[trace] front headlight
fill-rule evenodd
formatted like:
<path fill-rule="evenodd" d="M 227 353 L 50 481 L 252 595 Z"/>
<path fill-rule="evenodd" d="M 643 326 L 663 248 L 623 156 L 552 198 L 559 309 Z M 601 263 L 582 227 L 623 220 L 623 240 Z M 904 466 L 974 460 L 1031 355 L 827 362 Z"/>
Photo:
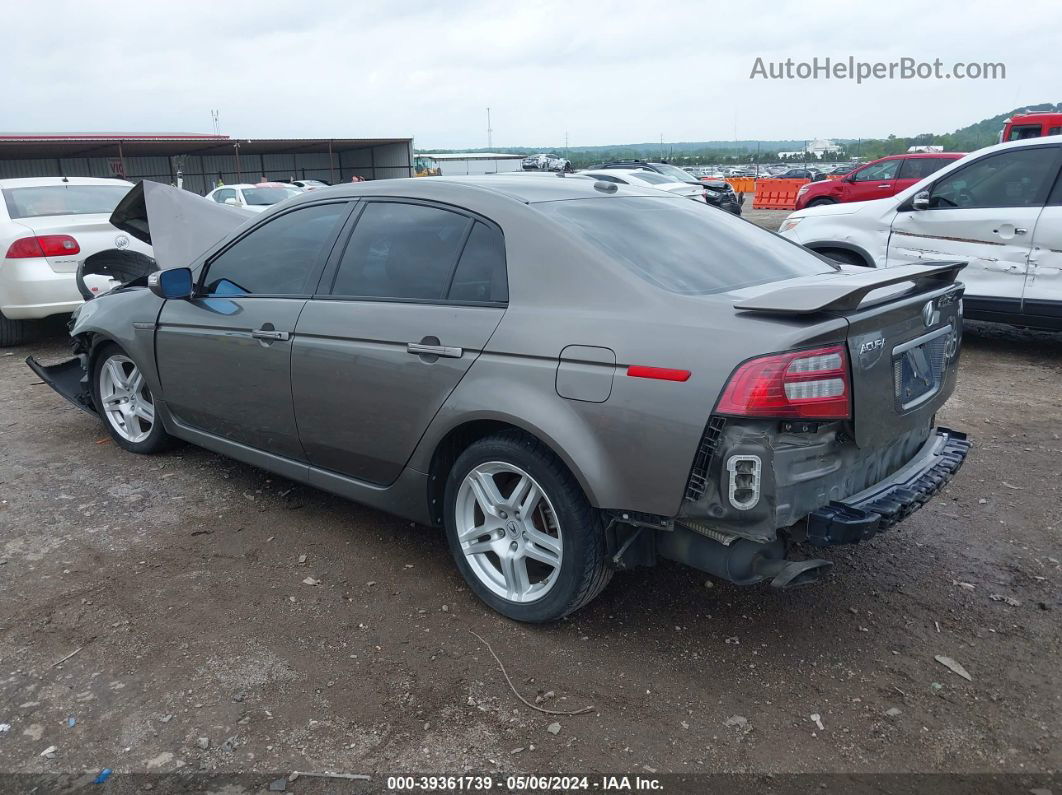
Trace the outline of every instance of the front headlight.
<path fill-rule="evenodd" d="M 807 192 L 810 188 L 813 183 L 809 183 L 802 186 L 798 189 L 798 196 L 803 194 Z"/>
<path fill-rule="evenodd" d="M 788 218 L 783 221 L 779 228 L 779 233 L 784 233 L 796 227 L 803 219 L 798 217 L 799 218 Z"/>

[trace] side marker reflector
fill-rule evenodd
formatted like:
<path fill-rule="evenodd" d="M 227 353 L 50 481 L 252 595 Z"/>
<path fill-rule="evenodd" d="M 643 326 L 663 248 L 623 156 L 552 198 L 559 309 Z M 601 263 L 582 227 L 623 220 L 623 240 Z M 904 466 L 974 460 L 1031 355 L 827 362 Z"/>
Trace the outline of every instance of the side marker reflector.
<path fill-rule="evenodd" d="M 627 367 L 627 376 L 681 382 L 687 381 L 691 375 L 691 371 L 647 366 L 633 365 Z"/>

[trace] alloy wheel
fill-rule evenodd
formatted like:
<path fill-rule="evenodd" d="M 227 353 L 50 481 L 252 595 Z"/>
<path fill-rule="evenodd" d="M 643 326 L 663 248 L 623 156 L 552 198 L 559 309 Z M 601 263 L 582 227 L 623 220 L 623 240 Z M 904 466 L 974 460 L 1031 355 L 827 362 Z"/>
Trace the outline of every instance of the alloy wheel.
<path fill-rule="evenodd" d="M 556 512 L 541 486 L 525 471 L 509 463 L 494 461 L 478 465 L 466 475 L 459 489 L 455 505 L 457 538 L 460 549 L 478 580 L 495 594 L 512 602 L 525 603 L 536 601 L 546 595 L 557 582 L 562 566 L 562 534 Z"/>
<path fill-rule="evenodd" d="M 141 372 L 134 362 L 124 355 L 116 354 L 109 357 L 103 364 L 99 372 L 99 388 L 101 408 L 108 422 L 118 435 L 132 443 L 142 442 L 150 435 L 155 422 L 155 413 L 152 397 Z"/>

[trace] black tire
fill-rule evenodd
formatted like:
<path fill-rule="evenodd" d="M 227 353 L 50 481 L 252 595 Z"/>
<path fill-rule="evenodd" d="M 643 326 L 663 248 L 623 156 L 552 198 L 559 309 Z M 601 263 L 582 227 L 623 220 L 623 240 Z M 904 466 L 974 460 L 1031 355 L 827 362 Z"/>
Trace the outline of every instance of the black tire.
<path fill-rule="evenodd" d="M 173 439 L 166 431 L 157 412 L 145 439 L 134 441 L 124 437 L 116 428 L 103 407 L 103 399 L 101 395 L 101 371 L 114 356 L 130 358 L 126 352 L 116 344 L 106 342 L 95 355 L 92 378 L 92 397 L 98 413 L 106 429 L 116 444 L 126 450 L 134 453 L 147 455 L 162 452 L 171 446 Z M 150 389 L 145 385 L 141 391 L 151 401 Z"/>
<path fill-rule="evenodd" d="M 0 312 L 0 347 L 8 347 L 21 345 L 31 340 L 33 328 L 28 321 L 15 319 L 9 319 Z"/>
<path fill-rule="evenodd" d="M 830 205 L 838 203 L 834 199 L 826 198 L 818 198 L 811 201 L 806 206 L 810 208 L 812 207 Z"/>
<path fill-rule="evenodd" d="M 867 262 L 858 254 L 849 251 L 838 249 L 827 249 L 817 252 L 823 256 L 837 263 L 861 267 L 869 267 Z"/>
<path fill-rule="evenodd" d="M 459 570 L 472 591 L 489 606 L 506 617 L 523 622 L 540 623 L 558 620 L 578 610 L 599 595 L 611 578 L 613 569 L 608 565 L 601 514 L 589 504 L 580 486 L 563 464 L 545 445 L 527 434 L 517 431 L 506 431 L 480 440 L 469 446 L 457 459 L 450 471 L 445 488 L 445 530 L 452 554 Z M 475 468 L 487 462 L 500 462 L 518 467 L 532 477 L 548 498 L 561 528 L 561 563 L 553 586 L 538 600 L 527 602 L 515 602 L 496 594 L 479 579 L 460 547 L 457 528 L 457 500 L 459 490 L 466 476 Z"/>

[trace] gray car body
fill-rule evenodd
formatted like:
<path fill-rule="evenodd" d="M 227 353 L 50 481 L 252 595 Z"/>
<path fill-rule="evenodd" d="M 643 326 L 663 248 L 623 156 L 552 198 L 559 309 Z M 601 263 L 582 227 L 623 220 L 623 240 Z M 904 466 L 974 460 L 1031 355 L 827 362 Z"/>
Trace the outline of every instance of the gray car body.
<path fill-rule="evenodd" d="M 120 290 L 87 303 L 75 318 L 73 337 L 118 343 L 141 367 L 154 395 L 157 412 L 170 434 L 234 458 L 423 523 L 441 522 L 441 482 L 451 440 L 502 426 L 519 428 L 541 440 L 565 463 L 594 507 L 668 518 L 690 513 L 684 497 L 694 458 L 716 401 L 738 363 L 765 353 L 847 341 L 849 320 L 826 312 L 813 317 L 737 310 L 734 301 L 769 300 L 778 283 L 713 295 L 684 296 L 656 288 L 534 208 L 537 202 L 577 199 L 621 201 L 628 196 L 661 196 L 657 191 L 628 188 L 601 190 L 588 181 L 505 178 L 500 176 L 468 180 L 444 178 L 383 181 L 317 190 L 288 200 L 244 224 L 189 264 L 198 280 L 209 258 L 252 229 L 297 206 L 341 199 L 410 199 L 459 208 L 495 223 L 504 233 L 509 289 L 508 306 L 458 306 L 298 298 L 288 312 L 276 311 L 275 327 L 291 333 L 291 340 L 265 345 L 250 338 L 250 331 L 268 317 L 248 304 L 275 300 L 251 297 L 234 314 L 217 316 L 218 326 L 208 334 L 188 333 L 189 313 L 203 312 L 199 299 L 166 302 L 144 289 Z M 247 358 L 267 349 L 282 367 L 290 367 L 294 427 L 303 432 L 302 416 L 332 425 L 339 436 L 330 441 L 320 425 L 317 434 L 324 457 L 346 454 L 387 478 L 370 478 L 310 463 L 302 446 L 262 420 L 278 412 L 267 378 L 252 376 L 242 390 L 230 374 L 259 369 Z M 395 374 L 394 386 L 356 395 L 355 408 L 336 401 L 336 393 L 359 383 L 358 367 L 368 363 Z M 236 426 L 193 422 L 184 410 L 195 394 L 204 401 L 224 400 Z M 848 276 L 823 263 L 824 276 L 787 280 L 787 287 L 804 286 L 803 300 L 820 286 L 827 302 L 837 298 L 836 283 Z M 430 336 L 463 349 L 459 360 L 406 354 L 405 345 Z M 690 370 L 686 383 L 626 377 L 629 364 Z M 927 430 L 905 442 L 891 469 L 907 461 L 928 434 Z M 389 428 L 400 428 L 406 443 L 380 453 L 378 443 Z M 834 484 L 814 499 L 850 494 L 870 484 Z M 301 333 L 306 315 L 295 303 L 316 304 L 312 333 Z M 728 218 L 738 235 L 768 235 L 737 218 Z M 920 302 L 954 289 L 954 275 L 920 297 Z M 352 322 L 361 323 L 363 339 L 350 340 Z M 794 245 L 794 256 L 812 256 Z"/>

